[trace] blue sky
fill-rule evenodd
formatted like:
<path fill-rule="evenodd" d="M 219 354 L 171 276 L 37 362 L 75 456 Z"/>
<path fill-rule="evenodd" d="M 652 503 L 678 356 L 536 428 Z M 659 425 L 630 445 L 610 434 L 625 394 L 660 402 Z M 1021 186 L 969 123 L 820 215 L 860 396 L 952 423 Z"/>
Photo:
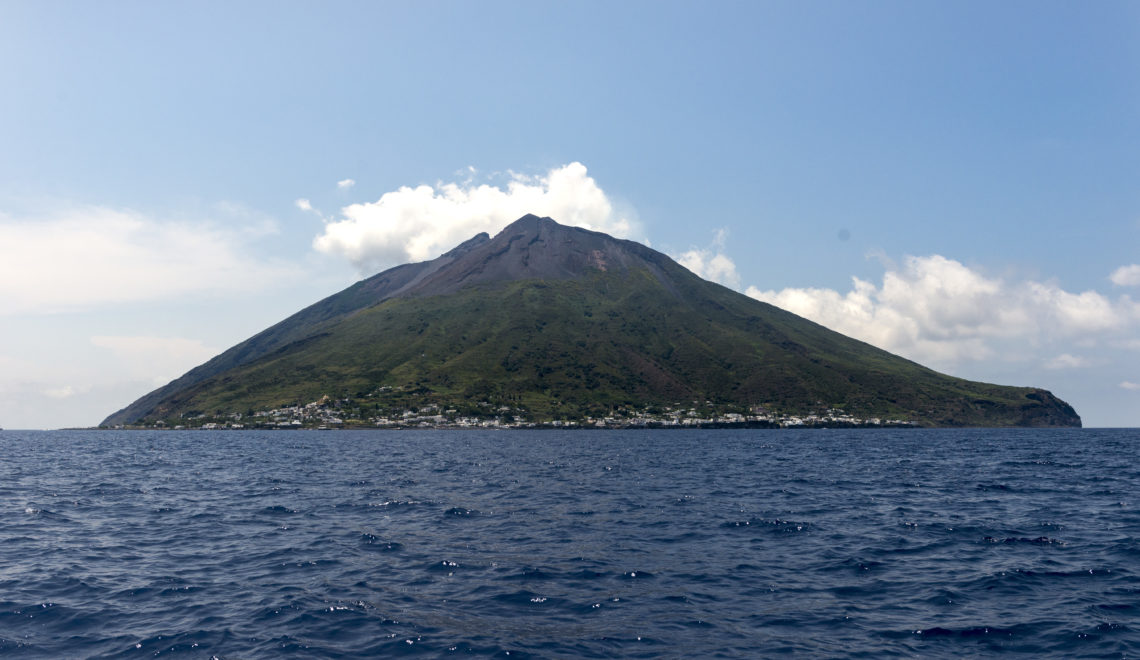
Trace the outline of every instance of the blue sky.
<path fill-rule="evenodd" d="M 525 203 L 648 243 L 713 279 L 956 376 L 1051 389 L 1076 407 L 1088 425 L 1140 426 L 1140 267 L 1140 170 L 1140 6 L 1134 3 L 664 2 L 150 3 L 0 2 L 0 424 L 7 428 L 87 425 L 261 329 L 383 266 L 448 248 L 454 238 L 503 225 Z"/>

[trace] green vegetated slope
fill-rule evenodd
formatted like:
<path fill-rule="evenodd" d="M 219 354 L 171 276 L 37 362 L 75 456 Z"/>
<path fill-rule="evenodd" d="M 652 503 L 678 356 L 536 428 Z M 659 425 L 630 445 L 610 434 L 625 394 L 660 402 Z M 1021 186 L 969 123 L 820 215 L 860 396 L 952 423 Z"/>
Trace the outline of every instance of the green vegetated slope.
<path fill-rule="evenodd" d="M 169 401 L 184 398 L 187 391 L 214 376 L 261 358 L 298 342 L 303 342 L 325 327 L 388 298 L 417 283 L 440 268 L 449 264 L 472 248 L 490 240 L 486 234 L 481 234 L 432 261 L 398 266 L 359 282 L 300 311 L 193 369 L 177 379 L 145 395 L 124 408 L 108 416 L 100 425 L 132 424 L 144 419 L 155 419 L 155 409 L 170 409 Z"/>
<path fill-rule="evenodd" d="M 700 278 L 647 247 L 620 241 L 624 253 L 607 253 L 610 262 L 623 261 L 622 267 L 606 267 L 606 258 L 570 277 L 449 277 L 445 268 L 434 268 L 436 280 L 415 291 L 368 304 L 359 284 L 325 303 L 326 314 L 312 313 L 276 331 L 283 340 L 259 347 L 263 354 L 243 361 L 232 355 L 199 380 L 156 394 L 133 410 L 134 419 L 108 417 L 112 423 L 177 419 L 183 413 L 245 413 L 322 398 L 369 398 L 394 406 L 438 405 L 476 413 L 479 402 L 524 409 L 536 420 L 600 415 L 616 406 L 674 405 L 708 401 L 720 405 L 759 406 L 785 413 L 808 413 L 838 407 L 855 416 L 897 418 L 935 426 L 1067 426 L 1081 423 L 1073 409 L 1044 390 L 977 383 L 946 376 Z M 491 241 L 477 241 L 465 272 L 485 272 L 496 259 L 511 258 Z M 582 231 L 554 225 L 561 245 Z M 538 242 L 531 242 L 530 259 L 540 254 Z M 602 255 L 588 245 L 582 254 Z"/>

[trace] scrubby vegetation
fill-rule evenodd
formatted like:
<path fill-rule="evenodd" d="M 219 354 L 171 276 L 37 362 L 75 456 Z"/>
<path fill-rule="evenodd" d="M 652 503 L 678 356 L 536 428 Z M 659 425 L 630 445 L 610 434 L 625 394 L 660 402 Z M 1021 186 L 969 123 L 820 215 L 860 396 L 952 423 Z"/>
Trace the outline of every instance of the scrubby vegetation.
<path fill-rule="evenodd" d="M 785 416 L 819 415 L 835 408 L 857 419 L 896 419 L 927 426 L 1079 425 L 1074 410 L 1044 390 L 987 385 L 946 376 L 700 278 L 655 251 L 606 238 L 625 250 L 623 268 L 585 268 L 577 277 L 512 279 L 475 282 L 442 294 L 382 296 L 368 280 L 310 308 L 228 352 L 106 423 L 176 423 L 188 414 L 221 419 L 322 400 L 354 401 L 361 419 L 374 419 L 429 408 L 456 411 L 453 417 L 486 418 L 488 410 L 514 410 L 530 422 L 603 419 L 617 411 L 673 410 L 706 404 L 722 414 L 766 410 Z M 572 239 L 580 231 L 555 225 Z"/>

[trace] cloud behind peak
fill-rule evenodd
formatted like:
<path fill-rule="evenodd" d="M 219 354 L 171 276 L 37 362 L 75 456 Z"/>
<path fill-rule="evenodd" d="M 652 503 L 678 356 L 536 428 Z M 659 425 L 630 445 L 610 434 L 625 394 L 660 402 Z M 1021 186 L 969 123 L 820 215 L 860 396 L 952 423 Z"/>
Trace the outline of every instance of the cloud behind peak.
<path fill-rule="evenodd" d="M 608 196 L 589 175 L 584 164 L 573 162 L 535 176 L 511 173 L 505 187 L 469 181 L 405 187 L 384 194 L 377 201 L 348 205 L 341 210 L 342 218 L 328 222 L 312 244 L 319 252 L 346 257 L 363 275 L 399 264 L 431 259 L 479 232 L 494 234 L 511 222 L 528 213 L 552 217 L 561 223 L 605 232 L 622 238 L 639 238 L 637 222 L 631 215 L 617 212 Z"/>

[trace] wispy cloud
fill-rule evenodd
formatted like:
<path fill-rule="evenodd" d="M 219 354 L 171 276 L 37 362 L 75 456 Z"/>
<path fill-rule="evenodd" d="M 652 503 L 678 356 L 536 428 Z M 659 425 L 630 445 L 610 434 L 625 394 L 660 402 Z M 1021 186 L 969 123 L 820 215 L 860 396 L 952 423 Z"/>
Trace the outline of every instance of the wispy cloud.
<path fill-rule="evenodd" d="M 1140 390 L 1140 384 L 1134 382 L 1128 381 L 1124 381 L 1119 384 L 1120 388 L 1127 390 L 1133 391 Z"/>
<path fill-rule="evenodd" d="M 69 398 L 75 395 L 76 391 L 74 387 L 70 385 L 63 385 L 65 386 L 54 388 L 50 388 L 43 391 L 43 394 L 48 397 L 55 399 L 64 399 Z"/>
<path fill-rule="evenodd" d="M 1054 370 L 1080 368 L 1091 366 L 1091 362 L 1087 359 L 1079 356 L 1075 356 L 1068 353 L 1063 353 L 1044 363 L 1045 368 Z"/>
<path fill-rule="evenodd" d="M 337 187 L 342 190 L 346 190 L 351 188 L 355 185 L 356 181 L 350 178 L 346 178 L 337 182 Z"/>
<path fill-rule="evenodd" d="M 341 209 L 342 219 L 328 222 L 312 244 L 319 252 L 343 256 L 364 273 L 407 262 L 428 260 L 480 232 L 495 233 L 511 222 L 528 213 L 552 217 L 561 223 L 603 231 L 617 236 L 637 238 L 638 226 L 632 214 L 616 211 L 613 203 L 580 163 L 574 162 L 536 176 L 511 173 L 504 187 L 465 181 L 406 187 L 384 194 L 375 202 L 354 204 Z"/>
<path fill-rule="evenodd" d="M 234 224 L 224 209 L 217 212 L 230 222 L 210 221 L 159 220 L 136 212 L 97 206 L 70 206 L 44 217 L 0 218 L 0 315 L 54 313 L 86 309 L 105 304 L 160 299 L 201 292 L 229 295 L 246 293 L 272 285 L 291 277 L 292 269 L 252 257 L 248 248 L 260 237 L 275 230 L 264 218 L 249 219 L 248 223 Z"/>

